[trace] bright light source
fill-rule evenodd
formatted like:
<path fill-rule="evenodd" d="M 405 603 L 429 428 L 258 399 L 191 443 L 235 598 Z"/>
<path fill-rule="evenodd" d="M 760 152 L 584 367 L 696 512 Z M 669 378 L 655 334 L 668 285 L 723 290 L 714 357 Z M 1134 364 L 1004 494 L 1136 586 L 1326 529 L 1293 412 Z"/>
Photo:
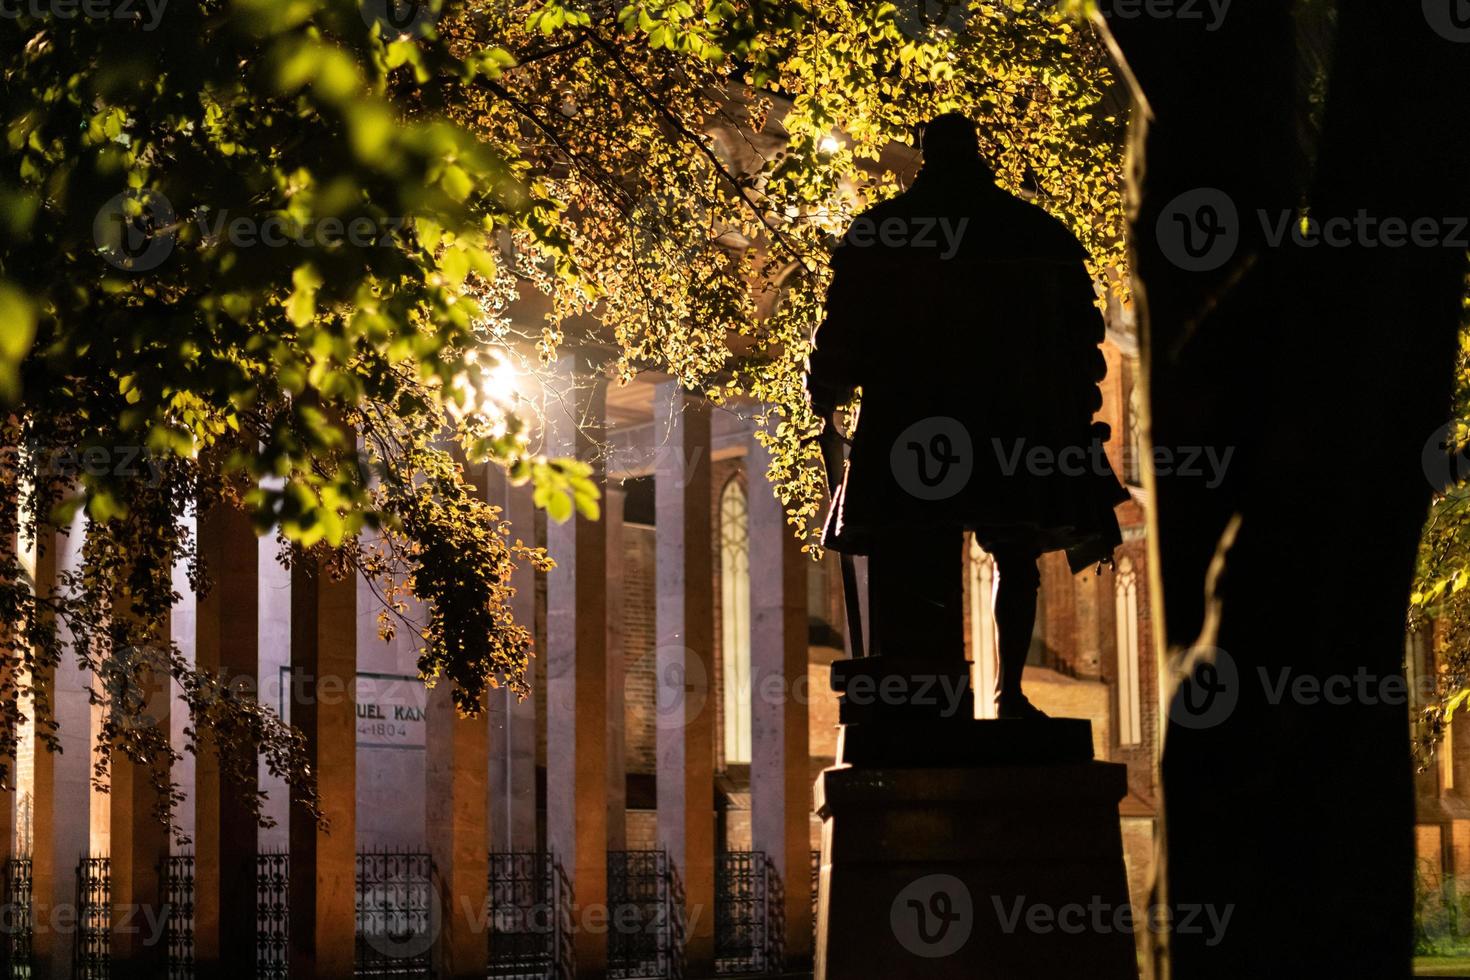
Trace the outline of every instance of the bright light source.
<path fill-rule="evenodd" d="M 824 153 L 834 153 L 842 147 L 841 141 L 833 136 L 829 135 L 822 138 L 819 143 L 819 150 Z"/>
<path fill-rule="evenodd" d="M 497 434 L 503 434 L 505 417 L 514 413 L 523 399 L 521 375 L 505 354 L 470 351 L 464 360 L 472 367 L 456 376 L 453 385 L 459 396 L 448 405 L 449 411 L 458 419 L 477 413 L 488 419 L 502 419 Z"/>
<path fill-rule="evenodd" d="M 511 363 L 503 357 L 482 377 L 481 394 L 485 401 L 504 408 L 512 406 L 519 398 L 518 374 Z"/>

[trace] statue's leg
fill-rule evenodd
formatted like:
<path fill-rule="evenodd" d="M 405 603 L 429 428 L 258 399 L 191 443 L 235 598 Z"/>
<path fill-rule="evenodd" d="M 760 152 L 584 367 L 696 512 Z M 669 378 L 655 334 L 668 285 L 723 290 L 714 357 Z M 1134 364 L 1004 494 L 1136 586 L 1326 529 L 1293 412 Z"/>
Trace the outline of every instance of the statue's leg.
<path fill-rule="evenodd" d="M 1022 676 L 1032 636 L 1036 614 L 1039 585 L 1038 554 L 1034 548 L 1023 545 L 999 546 L 993 553 L 999 574 L 994 605 L 999 653 L 999 666 L 996 695 L 998 703 L 1013 702 L 1019 704 L 1022 698 Z"/>
<path fill-rule="evenodd" d="M 894 529 L 878 532 L 869 562 L 871 632 L 870 647 L 871 655 L 903 660 L 924 659 L 964 660 L 963 603 L 963 531 L 956 529 Z"/>

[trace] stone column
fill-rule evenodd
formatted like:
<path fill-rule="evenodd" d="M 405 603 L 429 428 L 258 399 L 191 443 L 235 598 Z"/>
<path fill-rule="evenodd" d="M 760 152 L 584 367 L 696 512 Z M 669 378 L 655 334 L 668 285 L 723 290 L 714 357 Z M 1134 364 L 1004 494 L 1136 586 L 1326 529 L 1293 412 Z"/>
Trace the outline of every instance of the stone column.
<path fill-rule="evenodd" d="M 131 762 L 119 748 L 113 752 L 110 771 L 109 814 L 111 923 L 110 950 L 112 977 L 145 980 L 167 975 L 167 949 L 163 919 L 167 896 L 165 880 L 170 841 L 169 829 L 159 818 L 157 810 L 162 801 L 151 764 Z M 141 654 L 145 659 L 128 682 L 142 686 L 141 710 L 123 717 L 122 723 L 162 732 L 165 744 L 169 741 L 171 704 L 167 646 L 170 635 L 169 623 L 165 620 L 158 635 Z"/>
<path fill-rule="evenodd" d="M 488 951 L 488 847 L 492 817 L 488 802 L 490 766 L 488 712 L 472 718 L 461 717 L 453 703 L 451 683 L 443 680 L 427 694 L 425 785 L 425 834 L 433 862 L 438 907 L 430 910 L 439 917 L 429 925 L 440 930 L 435 951 L 436 975 L 447 980 L 485 976 Z M 465 478 L 482 499 L 488 499 L 491 466 L 465 466 Z M 499 691 L 487 689 L 483 694 L 484 707 L 501 696 Z M 451 450 L 462 463 L 462 455 L 455 446 Z"/>
<path fill-rule="evenodd" d="M 520 852 L 537 850 L 536 739 L 536 703 L 533 696 L 521 701 L 507 689 L 489 693 L 489 810 L 488 832 L 491 852 Z M 501 508 L 514 537 L 534 546 L 536 518 L 532 485 L 512 486 L 502 468 L 492 465 L 487 473 L 488 499 Z M 523 563 L 516 571 L 513 579 L 516 592 L 510 603 L 515 620 L 534 633 L 536 629 L 536 570 Z M 545 656 L 544 638 L 536 637 L 536 656 Z"/>
<path fill-rule="evenodd" d="M 293 800 L 289 813 L 290 974 L 293 980 L 332 980 L 353 975 L 355 935 L 356 617 L 357 582 L 354 576 L 335 581 L 321 562 L 298 551 L 291 570 L 291 627 L 290 720 L 305 736 L 307 760 L 315 777 L 321 810 L 329 825 L 324 831 L 301 804 Z"/>
<path fill-rule="evenodd" d="M 4 767 L 6 777 L 0 787 L 0 870 L 14 856 L 16 829 L 16 790 L 19 780 L 17 760 L 18 751 L 0 754 L 0 766 Z M 23 573 L 18 534 L 13 530 L 7 530 L 0 540 L 6 564 Z M 5 689 L 13 691 L 15 684 L 24 682 L 24 678 L 16 675 L 8 661 L 0 671 L 0 679 Z M 4 524 L 9 528 L 14 529 L 19 516 L 17 501 L 13 499 L 0 504 L 5 509 Z M 0 721 L 0 733 L 7 742 L 19 738 L 13 718 Z M 6 635 L 10 641 L 9 631 L 17 624 L 0 623 L 0 635 Z M 8 580 L 7 584 L 18 587 L 23 579 L 23 574 Z"/>
<path fill-rule="evenodd" d="M 19 784 L 18 751 L 9 751 L 0 755 L 6 777 L 0 787 L 0 869 L 5 869 L 16 851 L 16 788 Z M 14 576 L 6 576 L 8 586 L 19 588 L 25 579 L 25 568 L 22 560 L 18 530 L 20 511 L 18 504 L 19 485 L 11 484 L 4 488 L 10 498 L 0 503 L 4 509 L 3 524 L 6 529 L 0 540 L 5 564 L 19 573 Z M 24 710 L 14 686 L 25 681 L 8 657 L 0 675 L 6 691 L 17 700 L 17 707 Z M 18 749 L 18 733 L 13 715 L 0 722 L 0 734 Z M 20 638 L 9 633 L 21 625 L 0 622 L 0 633 L 6 636 L 8 653 L 11 643 Z M 0 452 L 0 464 L 14 472 L 14 460 L 10 447 Z M 9 921 L 14 922 L 13 910 L 7 910 L 10 914 Z"/>
<path fill-rule="evenodd" d="M 291 645 L 292 570 L 281 562 L 276 528 L 261 540 L 258 552 L 258 599 L 260 607 L 258 619 L 260 696 L 262 701 L 277 711 L 282 721 L 291 723 L 289 680 Z M 262 788 L 267 794 L 264 809 L 274 822 L 274 826 L 258 828 L 261 853 L 279 854 L 289 851 L 290 791 L 284 779 L 258 765 L 258 776 Z"/>
<path fill-rule="evenodd" d="M 445 980 L 481 980 L 485 976 L 488 951 L 485 927 L 487 910 L 489 816 L 485 805 L 488 791 L 488 728 L 484 717 L 461 717 L 453 704 L 450 683 L 443 680 L 429 692 L 427 728 L 426 793 L 427 836 L 435 870 L 439 922 L 430 924 L 441 929 L 436 952 L 436 976 Z"/>
<path fill-rule="evenodd" d="M 195 765 L 195 874 L 194 919 L 195 963 L 201 974 L 243 980 L 255 976 L 255 930 L 239 925 L 256 921 L 257 821 L 246 804 L 259 788 L 258 758 L 255 750 L 237 746 L 224 749 L 245 774 L 243 783 L 224 776 L 219 747 L 208 730 L 202 730 Z M 199 670 L 217 673 L 235 697 L 255 698 L 259 689 L 259 542 L 247 514 L 231 505 L 220 505 L 199 517 L 198 549 L 210 579 L 210 590 L 198 600 L 196 610 L 196 665 Z"/>
<path fill-rule="evenodd" d="M 713 721 L 715 712 L 710 700 L 713 640 L 712 568 L 711 423 L 708 403 L 670 383 L 659 385 L 654 402 L 654 433 L 662 445 L 655 462 L 656 562 L 657 788 L 659 838 L 683 884 L 686 901 L 686 976 L 699 977 L 713 975 L 714 894 Z"/>
<path fill-rule="evenodd" d="M 752 849 L 764 852 L 784 886 L 784 957 L 793 965 L 810 958 L 812 934 L 810 880 L 810 825 L 812 780 L 808 739 L 808 671 L 806 580 L 808 557 L 802 553 L 793 528 L 786 523 L 784 508 L 765 479 L 769 456 L 753 437 L 747 459 L 750 570 L 751 719 L 752 745 L 751 778 Z"/>
<path fill-rule="evenodd" d="M 54 721 L 60 752 L 51 752 L 38 737 L 34 745 L 33 843 L 33 953 L 37 976 L 51 980 L 70 980 L 76 940 L 77 886 L 76 871 L 80 860 L 90 852 L 90 710 L 87 691 L 90 676 L 80 668 L 71 650 L 71 637 L 64 625 L 59 623 L 63 654 L 55 669 L 43 668 L 36 672 L 35 686 L 50 710 L 37 710 L 39 728 Z M 79 514 L 68 534 L 43 534 L 37 549 L 37 590 L 44 595 L 53 595 L 60 589 L 58 573 L 79 570 L 86 523 Z"/>
<path fill-rule="evenodd" d="M 564 523 L 549 523 L 548 548 L 557 565 L 548 575 L 547 620 L 547 835 L 549 848 L 560 862 L 572 885 L 576 969 L 578 977 L 600 977 L 605 971 L 608 939 L 604 931 L 583 928 L 585 909 L 605 910 L 607 899 L 607 763 L 605 746 L 607 715 L 606 645 L 606 555 L 604 527 L 576 514 Z M 592 463 L 602 473 L 595 453 L 604 433 L 605 377 L 581 353 L 564 353 L 557 363 L 556 389 L 547 411 L 548 451 L 553 456 L 575 455 Z"/>
<path fill-rule="evenodd" d="M 625 654 L 623 640 L 623 530 L 625 491 L 618 487 L 607 486 L 603 507 L 603 519 L 606 535 L 607 563 L 607 706 L 608 846 L 610 850 L 626 850 L 626 741 Z"/>

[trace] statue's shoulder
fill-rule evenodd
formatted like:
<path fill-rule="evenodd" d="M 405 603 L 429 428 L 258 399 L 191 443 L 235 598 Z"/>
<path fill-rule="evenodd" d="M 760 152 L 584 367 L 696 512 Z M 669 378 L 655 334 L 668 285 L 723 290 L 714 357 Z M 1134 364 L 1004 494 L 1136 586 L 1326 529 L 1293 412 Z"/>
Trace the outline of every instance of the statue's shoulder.
<path fill-rule="evenodd" d="M 1037 204 L 1011 197 L 1008 209 L 1018 246 L 1025 245 L 1016 251 L 1024 251 L 1031 257 L 1045 262 L 1067 265 L 1085 263 L 1087 256 L 1085 249 L 1064 222 Z"/>

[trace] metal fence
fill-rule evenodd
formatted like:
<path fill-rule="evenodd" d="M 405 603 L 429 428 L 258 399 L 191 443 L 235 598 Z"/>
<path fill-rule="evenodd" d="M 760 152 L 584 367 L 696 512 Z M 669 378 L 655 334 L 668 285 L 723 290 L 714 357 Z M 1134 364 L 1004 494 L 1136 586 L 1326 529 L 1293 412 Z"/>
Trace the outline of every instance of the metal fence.
<path fill-rule="evenodd" d="M 257 980 L 287 980 L 289 965 L 289 855 L 283 852 L 260 852 L 256 859 L 256 915 L 255 932 L 256 974 Z"/>
<path fill-rule="evenodd" d="M 431 975 L 433 946 L 440 923 L 437 918 L 445 911 L 437 908 L 438 899 L 432 882 L 432 861 L 427 853 L 389 850 L 357 854 L 356 860 L 356 942 L 355 975 L 359 977 L 390 978 L 426 978 Z"/>
<path fill-rule="evenodd" d="M 110 935 L 111 919 L 110 858 L 93 856 L 80 859 L 76 872 L 78 904 L 77 937 L 74 945 L 73 975 L 76 980 L 107 980 L 110 972 Z"/>
<path fill-rule="evenodd" d="M 767 963 L 767 891 L 769 878 L 764 852 L 756 851 L 718 853 L 715 865 L 715 930 L 714 941 L 715 971 L 721 974 L 756 974 L 765 972 Z"/>
<path fill-rule="evenodd" d="M 382 851 L 356 855 L 356 929 L 355 976 L 394 980 L 431 977 L 432 948 L 438 925 L 430 855 L 418 852 Z M 109 858 L 97 856 L 80 859 L 76 869 L 77 931 L 73 952 L 74 980 L 106 980 L 110 974 L 111 888 Z M 287 980 L 289 969 L 289 855 L 281 851 L 257 854 L 256 977 L 260 980 Z M 163 868 L 168 980 L 194 979 L 195 858 L 187 854 L 170 856 Z M 27 857 L 9 859 L 4 866 L 4 936 L 0 938 L 0 964 L 5 978 L 31 978 L 33 862 Z M 569 908 L 565 878 L 553 878 L 554 906 L 562 910 L 553 958 L 558 964 L 569 962 Z M 544 975 L 559 978 L 569 972 Z"/>
<path fill-rule="evenodd" d="M 355 904 L 356 930 L 354 976 L 402 980 L 431 977 L 432 945 L 437 935 L 439 911 L 432 881 L 432 863 L 428 853 L 386 850 L 357 853 L 355 867 Z M 285 852 L 264 852 L 257 855 L 256 980 L 287 980 L 289 973 L 289 854 Z"/>
<path fill-rule="evenodd" d="M 574 975 L 570 886 L 562 868 L 549 852 L 510 852 L 489 854 L 487 977 L 496 980 L 564 980 Z M 432 976 L 432 948 L 440 924 L 430 855 L 412 851 L 378 851 L 356 855 L 356 977 L 423 979 Z M 675 979 L 683 977 L 684 899 L 677 872 L 663 850 L 608 852 L 608 980 Z M 724 976 L 779 973 L 784 961 L 784 900 L 782 883 L 764 852 L 730 852 L 717 855 L 715 870 L 715 970 Z M 287 980 L 289 969 L 289 855 L 281 851 L 257 854 L 256 976 L 265 980 Z M 78 925 L 73 964 L 76 980 L 106 980 L 110 970 L 110 860 L 91 856 L 77 864 Z M 171 855 L 165 868 L 168 980 L 194 980 L 194 856 Z M 3 885 L 7 931 L 0 946 L 5 978 L 31 978 L 32 863 L 24 856 L 7 861 Z M 811 879 L 814 913 L 820 854 L 812 851 Z"/>
<path fill-rule="evenodd" d="M 111 889 L 110 858 L 95 856 L 81 859 L 76 870 L 77 930 L 73 953 L 73 976 L 79 980 L 93 980 L 110 976 Z M 194 857 L 188 855 L 171 856 L 163 868 L 165 930 L 168 980 L 193 980 Z M 5 931 L 3 950 L 4 977 L 25 980 L 33 976 L 33 864 L 30 856 L 7 860 L 4 879 Z"/>
<path fill-rule="evenodd" d="M 608 855 L 607 882 L 609 907 L 608 980 L 631 980 L 635 978 L 673 978 L 682 975 L 682 898 L 676 876 L 664 850 L 610 851 Z"/>
<path fill-rule="evenodd" d="M 811 868 L 810 886 L 811 892 L 812 952 L 813 958 L 816 951 L 819 925 L 818 920 L 821 862 L 821 850 L 812 850 L 810 854 Z"/>
<path fill-rule="evenodd" d="M 0 949 L 3 959 L 3 976 L 9 980 L 29 980 L 33 972 L 32 948 L 33 930 L 32 907 L 33 881 L 33 864 L 29 855 L 7 859 L 3 887 L 5 934 Z"/>
<path fill-rule="evenodd" d="M 193 855 L 170 855 L 166 862 L 164 875 L 165 907 L 165 938 L 167 947 L 168 980 L 194 980 L 194 928 L 195 860 Z"/>
<path fill-rule="evenodd" d="M 786 961 L 785 939 L 786 935 L 786 904 L 784 884 L 769 857 L 765 857 L 766 895 L 765 958 L 764 971 L 770 974 L 780 974 L 785 971 Z"/>
<path fill-rule="evenodd" d="M 571 933 L 570 887 L 562 868 L 547 851 L 530 852 L 493 852 L 489 854 L 488 904 L 489 922 L 488 977 L 498 980 L 560 980 L 573 976 L 574 966 Z"/>
<path fill-rule="evenodd" d="M 760 851 L 740 851 L 717 854 L 715 870 L 715 972 L 727 975 L 757 975 L 778 973 L 783 969 L 785 958 L 785 890 L 779 874 L 767 855 Z"/>

